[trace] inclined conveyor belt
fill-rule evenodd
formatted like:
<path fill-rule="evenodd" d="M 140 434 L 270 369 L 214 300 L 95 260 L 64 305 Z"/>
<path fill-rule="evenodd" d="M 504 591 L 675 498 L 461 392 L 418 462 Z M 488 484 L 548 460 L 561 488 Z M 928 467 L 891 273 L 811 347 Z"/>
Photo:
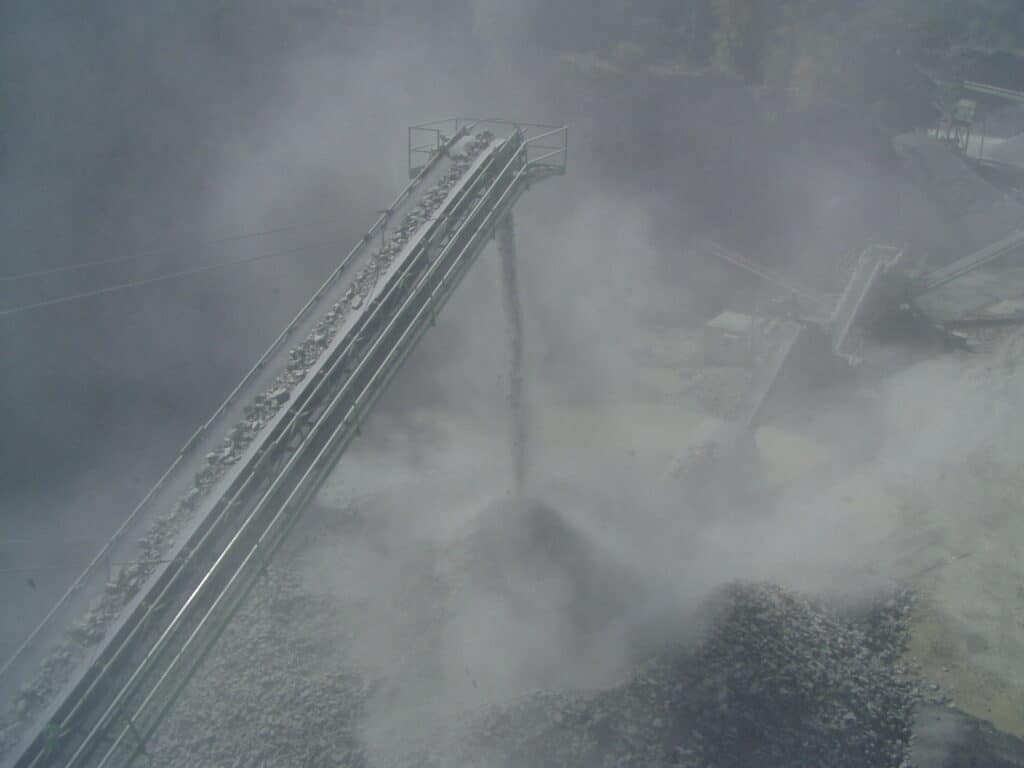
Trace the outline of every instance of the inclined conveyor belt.
<path fill-rule="evenodd" d="M 146 750 L 144 746 L 311 498 L 357 433 L 370 409 L 522 193 L 533 181 L 565 172 L 565 127 L 539 131 L 494 121 L 456 121 L 454 133 L 442 137 L 407 189 L 350 253 L 213 416 L 195 435 L 107 547 L 0 673 L 0 692 L 20 686 L 19 702 L 29 722 L 19 745 L 5 754 L 5 764 L 19 766 L 124 766 Z M 109 571 L 103 563 L 132 559 L 134 565 Z M 29 675 L 42 661 L 45 674 L 32 685 Z M 46 672 L 65 672 L 62 680 L 46 679 Z M 509 128 L 502 138 L 488 128 Z"/>

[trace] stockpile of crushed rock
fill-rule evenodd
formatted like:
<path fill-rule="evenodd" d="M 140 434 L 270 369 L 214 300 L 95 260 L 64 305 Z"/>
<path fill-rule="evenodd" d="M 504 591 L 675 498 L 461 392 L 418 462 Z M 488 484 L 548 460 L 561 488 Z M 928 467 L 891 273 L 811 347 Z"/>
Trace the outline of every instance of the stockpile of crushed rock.
<path fill-rule="evenodd" d="M 620 688 L 589 695 L 540 693 L 509 709 L 489 712 L 466 747 L 461 762 L 467 765 L 510 766 L 834 766 L 875 768 L 907 765 L 913 709 L 918 690 L 910 673 L 900 662 L 907 640 L 910 599 L 904 594 L 843 615 L 819 603 L 768 584 L 735 584 L 722 589 L 708 604 L 709 633 L 693 652 L 664 655 Z"/>
<path fill-rule="evenodd" d="M 910 608 L 910 595 L 901 594 L 843 611 L 772 585 L 743 583 L 725 586 L 708 601 L 700 621 L 707 626 L 700 642 L 663 654 L 641 668 L 629 682 L 608 690 L 583 692 L 544 691 L 484 712 L 470 712 L 437 732 L 436 748 L 422 741 L 395 765 L 508 767 L 547 766 L 699 766 L 703 768 L 812 766 L 907 766 L 913 710 L 919 690 L 913 674 L 902 666 Z M 380 683 L 350 669 L 344 649 L 353 626 L 326 597 L 308 597 L 290 577 L 278 575 L 234 625 L 152 746 L 154 766 L 256 765 L 294 766 L 375 766 L 360 740 L 367 704 L 378 695 Z"/>

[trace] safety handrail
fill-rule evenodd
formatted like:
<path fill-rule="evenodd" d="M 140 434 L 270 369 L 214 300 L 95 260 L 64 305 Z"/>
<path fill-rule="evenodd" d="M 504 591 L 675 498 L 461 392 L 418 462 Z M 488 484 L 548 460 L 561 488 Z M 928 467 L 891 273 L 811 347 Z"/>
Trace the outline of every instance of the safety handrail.
<path fill-rule="evenodd" d="M 439 139 L 448 130 L 454 133 L 464 132 L 471 133 L 486 129 L 493 129 L 497 132 L 505 131 L 518 134 L 528 149 L 545 150 L 552 153 L 542 159 L 546 160 L 561 156 L 561 162 L 546 169 L 563 175 L 567 169 L 568 149 L 568 127 L 563 125 L 523 122 L 494 117 L 467 117 L 461 116 L 417 124 L 409 128 L 408 158 L 410 175 L 420 170 L 415 160 L 425 154 L 428 158 L 440 150 Z M 431 132 L 435 137 L 434 144 L 416 144 L 416 132 Z M 538 142 L 558 136 L 561 140 L 557 144 L 541 146 Z M 540 163 L 542 158 L 533 158 L 531 162 Z"/>

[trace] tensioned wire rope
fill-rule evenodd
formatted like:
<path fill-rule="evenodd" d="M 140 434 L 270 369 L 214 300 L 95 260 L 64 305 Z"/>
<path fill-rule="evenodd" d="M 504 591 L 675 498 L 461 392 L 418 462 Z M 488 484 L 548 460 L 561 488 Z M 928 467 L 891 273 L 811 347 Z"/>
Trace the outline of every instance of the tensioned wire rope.
<path fill-rule="evenodd" d="M 211 271 L 249 264 L 265 260 L 325 249 L 348 241 L 341 238 L 301 247 L 234 259 L 220 261 L 139 280 L 105 286 L 101 288 L 11 307 L 0 309 L 0 319 L 31 311 L 57 306 L 67 303 L 110 294 L 182 278 Z"/>
<path fill-rule="evenodd" d="M 188 248 L 222 244 L 267 236 L 297 229 L 297 225 L 288 225 L 261 231 L 204 239 L 198 239 L 192 242 L 187 241 L 177 245 L 153 247 L 128 256 L 107 258 L 88 262 L 54 267 L 9 275 L 0 275 L 0 283 L 9 283 L 86 270 L 91 268 L 139 261 L 158 254 L 182 251 Z"/>

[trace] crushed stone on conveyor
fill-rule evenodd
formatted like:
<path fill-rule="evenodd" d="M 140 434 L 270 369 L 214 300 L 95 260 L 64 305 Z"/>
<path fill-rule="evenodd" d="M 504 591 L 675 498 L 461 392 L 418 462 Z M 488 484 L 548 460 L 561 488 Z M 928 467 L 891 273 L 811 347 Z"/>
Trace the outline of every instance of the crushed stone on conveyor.
<path fill-rule="evenodd" d="M 241 457 L 260 431 L 274 418 L 291 396 L 291 390 L 300 383 L 328 349 L 350 313 L 362 307 L 376 288 L 378 281 L 417 230 L 431 218 L 473 162 L 495 139 L 491 131 L 483 130 L 456 141 L 448 150 L 452 165 L 438 182 L 422 194 L 419 201 L 362 268 L 355 273 L 344 296 L 326 311 L 309 336 L 288 352 L 289 361 L 267 392 L 256 395 L 244 411 L 244 419 L 229 430 L 221 444 L 206 455 L 204 464 L 194 477 L 193 487 L 182 496 L 173 510 L 157 520 L 139 542 L 137 560 L 113 568 L 106 588 L 93 607 L 68 630 L 65 642 L 43 662 L 39 675 L 18 693 L 12 711 L 6 713 L 0 726 L 0 756 L 12 747 L 24 725 L 33 718 L 68 680 L 73 669 L 104 636 L 109 626 L 136 594 L 161 561 L 167 556 L 170 546 L 212 488 Z"/>
<path fill-rule="evenodd" d="M 496 709 L 482 718 L 465 749 L 465 759 L 486 754 L 486 766 L 682 766 L 728 768 L 807 766 L 834 766 L 874 768 L 907 766 L 914 704 L 922 695 L 913 670 L 903 664 L 912 596 L 901 591 L 854 613 L 837 611 L 824 604 L 770 584 L 738 583 L 724 587 L 708 601 L 710 630 L 696 649 L 666 653 L 619 687 L 596 693 L 538 693 L 509 708 Z"/>

